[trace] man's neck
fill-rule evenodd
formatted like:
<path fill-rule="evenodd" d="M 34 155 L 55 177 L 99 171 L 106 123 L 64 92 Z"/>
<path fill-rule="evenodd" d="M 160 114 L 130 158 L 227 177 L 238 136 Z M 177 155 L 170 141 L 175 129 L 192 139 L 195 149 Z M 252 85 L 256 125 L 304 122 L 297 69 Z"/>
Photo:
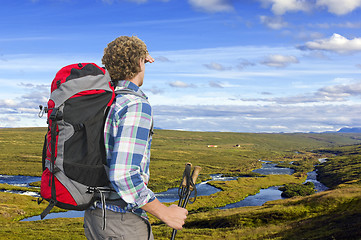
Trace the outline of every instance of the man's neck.
<path fill-rule="evenodd" d="M 140 76 L 139 72 L 136 76 L 131 79 L 126 79 L 126 80 L 131 82 L 138 86 L 139 88 L 142 84 L 142 81 L 140 77 Z"/>

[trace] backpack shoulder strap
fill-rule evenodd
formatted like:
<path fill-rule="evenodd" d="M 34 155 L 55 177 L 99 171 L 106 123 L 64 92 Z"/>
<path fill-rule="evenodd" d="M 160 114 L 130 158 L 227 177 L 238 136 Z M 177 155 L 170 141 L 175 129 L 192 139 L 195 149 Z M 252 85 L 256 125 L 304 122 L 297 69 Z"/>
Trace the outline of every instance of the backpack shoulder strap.
<path fill-rule="evenodd" d="M 131 95 L 135 95 L 147 100 L 148 99 L 144 98 L 146 97 L 137 92 L 133 91 L 129 89 L 119 89 L 114 92 L 117 94 L 124 94 L 129 95 L 127 94 Z"/>

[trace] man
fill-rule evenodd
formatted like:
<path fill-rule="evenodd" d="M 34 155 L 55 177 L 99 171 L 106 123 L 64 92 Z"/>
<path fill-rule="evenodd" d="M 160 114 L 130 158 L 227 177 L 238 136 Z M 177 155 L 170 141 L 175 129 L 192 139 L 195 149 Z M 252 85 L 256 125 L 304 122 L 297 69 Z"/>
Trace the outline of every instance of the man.
<path fill-rule="evenodd" d="M 146 214 L 148 212 L 161 220 L 170 227 L 178 230 L 182 229 L 187 214 L 187 210 L 174 205 L 168 207 L 161 203 L 147 186 L 149 175 L 150 153 L 152 129 L 152 109 L 145 94 L 139 88 L 143 83 L 146 62 L 153 63 L 154 59 L 149 55 L 145 43 L 136 37 L 121 36 L 110 43 L 105 49 L 102 61 L 116 87 L 117 96 L 115 102 L 111 107 L 105 123 L 104 132 L 107 160 L 107 165 L 109 169 L 109 179 L 115 192 L 107 196 L 104 215 L 101 202 L 96 202 L 95 207 L 85 211 L 84 222 L 85 235 L 89 239 L 137 239 L 154 239 Z"/>

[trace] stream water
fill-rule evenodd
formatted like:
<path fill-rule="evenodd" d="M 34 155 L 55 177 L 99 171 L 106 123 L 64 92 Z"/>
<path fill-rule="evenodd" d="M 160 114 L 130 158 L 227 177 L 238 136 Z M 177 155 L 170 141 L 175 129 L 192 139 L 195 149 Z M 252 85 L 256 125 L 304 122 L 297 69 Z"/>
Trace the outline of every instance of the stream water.
<path fill-rule="evenodd" d="M 2 183 L 20 187 L 27 187 L 31 186 L 29 184 L 33 182 L 36 182 L 41 180 L 41 177 L 26 176 L 18 175 L 0 175 L 0 183 Z M 35 197 L 40 197 L 40 196 L 37 192 L 25 191 L 20 191 L 4 190 L 0 190 L 0 191 L 4 192 L 17 193 L 15 194 L 27 195 Z"/>
<path fill-rule="evenodd" d="M 276 167 L 277 164 L 272 163 L 268 161 L 265 161 L 259 160 L 262 161 L 262 167 L 258 169 L 253 170 L 253 172 L 265 175 L 292 175 L 294 172 L 294 170 L 289 168 L 286 168 Z"/>
<path fill-rule="evenodd" d="M 197 192 L 197 196 L 204 196 L 213 194 L 221 190 L 210 185 L 206 182 L 215 180 L 222 181 L 234 180 L 238 178 L 232 177 L 224 177 L 223 178 L 221 174 L 214 174 L 216 175 L 211 175 L 211 180 L 206 181 L 196 185 Z M 174 202 L 179 200 L 178 193 L 178 188 L 172 188 L 164 192 L 159 193 L 155 193 L 156 196 L 160 202 Z M 46 219 L 59 218 L 66 218 L 83 217 L 85 212 L 81 211 L 66 211 L 68 212 L 52 213 L 48 214 L 45 218 Z M 35 216 L 28 218 L 21 221 L 33 221 L 40 220 L 40 216 Z M 193 197 L 193 195 L 190 196 Z"/>
<path fill-rule="evenodd" d="M 5 183 L 11 185 L 23 187 L 29 187 L 29 184 L 33 182 L 36 182 L 41 180 L 41 177 L 26 176 L 18 175 L 0 175 L 0 183 Z"/>
<path fill-rule="evenodd" d="M 224 177 L 223 178 L 221 174 L 213 174 L 215 175 L 211 175 L 211 180 L 210 180 L 196 184 L 197 196 L 208 196 L 217 192 L 221 191 L 221 190 L 212 186 L 208 184 L 206 184 L 210 181 L 224 181 L 235 180 L 238 178 L 236 177 Z M 178 188 L 171 188 L 164 192 L 159 193 L 155 193 L 155 196 L 162 202 L 174 202 L 179 200 L 178 192 Z M 193 195 L 190 196 L 193 197 Z"/>
<path fill-rule="evenodd" d="M 247 197 L 243 200 L 233 204 L 229 204 L 219 209 L 226 209 L 249 206 L 262 206 L 265 202 L 275 200 L 282 199 L 280 190 L 278 190 L 278 186 L 273 186 L 266 189 L 261 189 L 259 193 Z M 220 174 L 214 174 L 216 175 L 211 175 L 212 179 L 196 185 L 197 192 L 197 196 L 207 196 L 220 191 L 222 191 L 206 183 L 210 181 L 228 181 L 238 179 L 235 177 L 224 177 Z M 16 176 L 12 176 L 0 175 L 0 183 L 5 183 L 18 186 L 29 186 L 30 182 L 40 181 L 40 177 Z M 293 174 L 293 170 L 289 168 L 279 168 L 273 163 L 262 161 L 262 168 L 253 171 L 265 175 L 276 174 Z M 155 194 L 159 201 L 164 202 L 174 202 L 178 201 L 178 188 L 173 188 L 163 192 Z M 46 219 L 56 218 L 83 217 L 83 211 L 66 211 L 68 212 L 56 213 L 52 213 L 47 215 Z M 327 190 L 327 187 L 325 186 L 316 179 L 317 175 L 316 171 L 308 172 L 308 176 L 306 182 L 310 181 L 314 183 L 317 192 Z M 40 220 L 40 216 L 35 216 L 22 220 L 25 221 L 31 221 Z M 12 191 L 13 193 L 17 193 L 35 196 L 40 196 L 36 193 L 32 194 L 28 192 L 28 193 Z M 320 158 L 320 162 L 325 160 Z"/>
<path fill-rule="evenodd" d="M 249 196 L 242 200 L 238 202 L 230 204 L 218 209 L 228 209 L 240 207 L 253 206 L 260 206 L 269 201 L 276 200 L 285 199 L 281 196 L 282 192 L 279 189 L 280 186 L 273 186 L 266 189 L 261 189 L 259 193 Z M 290 175 L 293 174 L 294 170 L 287 168 L 280 168 L 275 166 L 278 164 L 273 164 L 266 161 L 262 161 L 262 168 L 252 171 L 255 172 L 266 175 L 277 174 L 286 174 Z M 324 191 L 328 189 L 326 186 L 317 180 L 317 174 L 315 170 L 311 172 L 307 173 L 307 177 L 305 182 L 314 182 L 316 192 Z M 320 164 L 321 163 L 327 160 L 325 159 L 319 159 Z"/>
<path fill-rule="evenodd" d="M 278 190 L 279 186 L 273 186 L 266 189 L 261 189 L 260 192 L 254 195 L 249 196 L 242 200 L 238 202 L 226 205 L 226 206 L 218 208 L 219 209 L 228 209 L 241 207 L 252 206 L 260 206 L 269 201 L 283 199 L 281 196 L 282 191 Z"/>

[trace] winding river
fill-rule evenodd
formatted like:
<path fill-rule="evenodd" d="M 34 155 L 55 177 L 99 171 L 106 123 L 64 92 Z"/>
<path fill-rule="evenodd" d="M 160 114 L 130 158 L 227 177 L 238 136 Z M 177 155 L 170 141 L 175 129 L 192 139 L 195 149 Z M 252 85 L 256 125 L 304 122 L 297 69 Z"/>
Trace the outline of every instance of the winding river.
<path fill-rule="evenodd" d="M 261 189 L 259 193 L 247 197 L 243 200 L 236 203 L 229 204 L 218 209 L 226 209 L 250 206 L 260 206 L 269 201 L 283 199 L 281 196 L 281 191 L 277 189 L 280 186 L 273 186 L 266 189 Z M 221 191 L 221 190 L 208 184 L 209 181 L 228 181 L 238 179 L 235 177 L 224 177 L 220 174 L 211 175 L 211 180 L 196 184 L 197 192 L 197 196 L 207 196 L 215 193 Z M 17 186 L 22 186 L 27 187 L 32 182 L 40 181 L 40 177 L 14 176 L 0 175 L 0 183 L 5 183 Z M 289 168 L 280 168 L 275 166 L 277 165 L 266 161 L 262 161 L 262 168 L 252 171 L 254 172 L 266 175 L 275 174 L 293 174 L 293 170 Z M 178 201 L 178 188 L 173 188 L 163 192 L 155 194 L 159 201 L 164 202 L 174 202 Z M 83 211 L 66 211 L 68 212 L 52 213 L 47 216 L 46 219 L 56 218 L 83 217 Z M 325 186 L 316 179 L 317 175 L 316 171 L 308 172 L 308 176 L 306 182 L 310 181 L 314 183 L 317 192 L 327 190 L 327 187 Z M 13 192 L 14 193 L 23 194 L 38 197 L 39 193 L 23 192 Z M 31 221 L 40 220 L 40 216 L 34 216 L 21 221 Z M 319 159 L 320 163 L 325 159 Z"/>
<path fill-rule="evenodd" d="M 284 199 L 281 195 L 283 193 L 279 189 L 280 186 L 273 186 L 266 189 L 261 189 L 259 193 L 249 196 L 242 200 L 238 202 L 230 204 L 218 209 L 228 209 L 241 207 L 252 206 L 260 206 L 269 201 Z M 278 164 L 274 164 L 266 161 L 262 161 L 262 168 L 252 171 L 255 172 L 266 175 L 276 174 L 286 174 L 290 175 L 294 173 L 294 170 L 289 168 L 280 168 L 275 166 Z M 315 170 L 311 172 L 307 173 L 307 177 L 305 182 L 314 182 L 316 192 L 324 191 L 328 189 L 326 186 L 317 180 L 317 174 Z M 325 161 L 325 159 L 319 159 L 319 162 Z"/>

